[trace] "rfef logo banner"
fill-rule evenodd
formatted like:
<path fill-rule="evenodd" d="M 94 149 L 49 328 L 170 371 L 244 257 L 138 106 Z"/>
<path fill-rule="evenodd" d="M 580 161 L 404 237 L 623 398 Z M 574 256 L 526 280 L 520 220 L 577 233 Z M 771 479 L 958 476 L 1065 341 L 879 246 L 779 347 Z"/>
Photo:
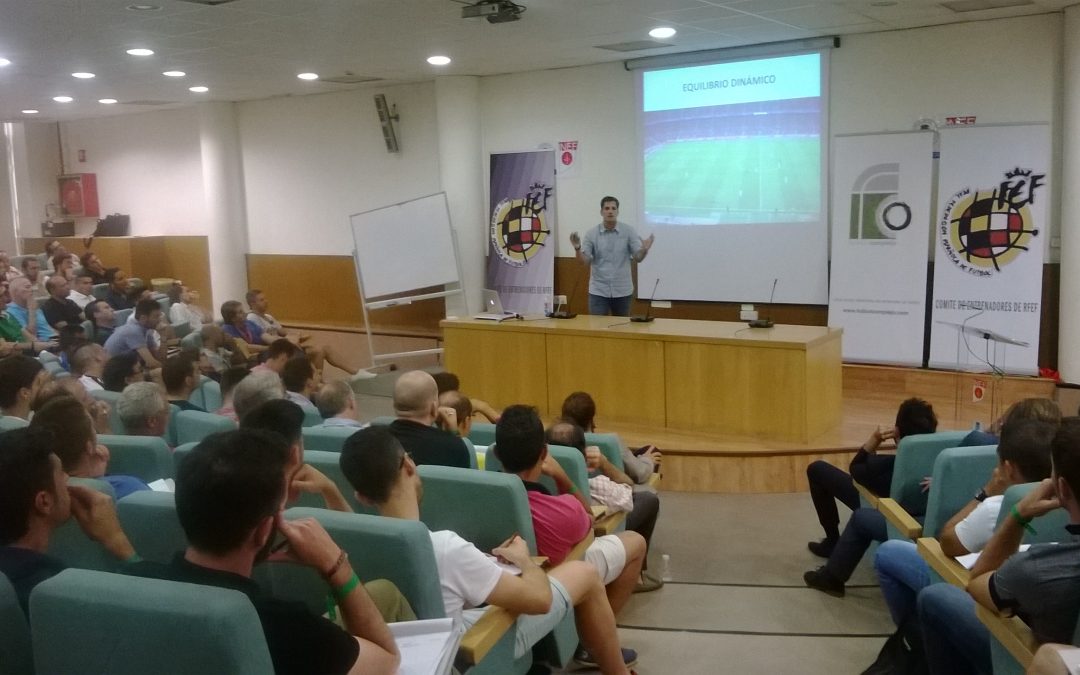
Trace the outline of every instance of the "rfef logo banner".
<path fill-rule="evenodd" d="M 938 209 L 935 231 L 935 264 L 930 366 L 995 371 L 1021 374 L 1037 374 L 1042 275 L 1049 198 L 1050 134 L 1046 124 L 949 129 L 941 132 Z"/>
<path fill-rule="evenodd" d="M 844 327 L 843 360 L 851 362 L 885 363 L 921 366 L 925 323 L 926 277 L 931 207 L 933 132 L 912 132 L 835 137 L 833 145 L 832 216 L 832 242 L 829 325 Z"/>
<path fill-rule="evenodd" d="M 488 251 L 486 287 L 498 292 L 504 309 L 524 314 L 542 313 L 551 299 L 553 290 L 555 246 L 555 156 L 552 150 L 491 154 L 490 159 L 490 204 L 488 230 Z"/>

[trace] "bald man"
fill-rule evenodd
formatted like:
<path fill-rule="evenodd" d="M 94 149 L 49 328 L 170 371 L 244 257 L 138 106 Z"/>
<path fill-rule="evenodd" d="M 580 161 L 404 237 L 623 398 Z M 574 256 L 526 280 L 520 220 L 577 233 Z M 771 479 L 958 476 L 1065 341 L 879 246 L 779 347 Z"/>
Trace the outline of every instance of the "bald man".
<path fill-rule="evenodd" d="M 393 396 L 394 411 L 398 418 L 388 427 L 416 464 L 433 464 L 466 468 L 471 468 L 468 448 L 458 435 L 456 412 L 451 408 L 439 407 L 437 384 L 430 374 L 419 370 L 407 372 L 401 375 L 395 385 Z"/>

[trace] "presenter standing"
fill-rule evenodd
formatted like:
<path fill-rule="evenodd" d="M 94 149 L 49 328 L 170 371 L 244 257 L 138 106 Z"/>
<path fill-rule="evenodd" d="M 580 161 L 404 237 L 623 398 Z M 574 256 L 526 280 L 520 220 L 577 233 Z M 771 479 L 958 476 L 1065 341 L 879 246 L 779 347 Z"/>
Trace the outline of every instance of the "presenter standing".
<path fill-rule="evenodd" d="M 643 240 L 630 225 L 618 221 L 619 202 L 615 197 L 605 196 L 601 202 L 602 223 L 586 231 L 584 242 L 576 231 L 569 236 L 576 253 L 576 259 L 592 267 L 589 288 L 589 313 L 595 315 L 629 316 L 634 289 L 632 280 L 630 263 L 631 259 L 639 263 L 644 260 L 654 241 L 654 234 Z"/>

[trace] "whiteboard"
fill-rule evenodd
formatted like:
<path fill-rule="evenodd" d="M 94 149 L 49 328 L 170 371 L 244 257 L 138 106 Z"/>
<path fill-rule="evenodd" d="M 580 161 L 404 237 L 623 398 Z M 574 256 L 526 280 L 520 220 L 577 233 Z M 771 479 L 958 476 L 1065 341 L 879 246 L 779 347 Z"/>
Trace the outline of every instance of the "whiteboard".
<path fill-rule="evenodd" d="M 372 298 L 400 294 L 427 287 L 460 282 L 449 214 L 445 193 L 436 194 L 349 216 L 356 252 L 356 262 L 364 298 Z"/>

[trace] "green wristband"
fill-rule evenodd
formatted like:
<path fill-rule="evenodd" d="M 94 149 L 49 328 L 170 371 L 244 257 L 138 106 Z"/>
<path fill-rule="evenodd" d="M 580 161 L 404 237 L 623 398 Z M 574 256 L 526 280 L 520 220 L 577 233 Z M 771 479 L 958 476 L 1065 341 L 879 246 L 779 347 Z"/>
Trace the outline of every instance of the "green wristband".
<path fill-rule="evenodd" d="M 360 580 L 354 572 L 346 583 L 341 588 L 332 588 L 331 591 L 336 600 L 341 601 L 345 599 L 360 583 Z"/>
<path fill-rule="evenodd" d="M 1025 530 L 1032 535 L 1036 535 L 1038 533 L 1031 524 L 1031 519 L 1025 519 L 1019 512 L 1016 504 L 1014 504 L 1011 509 L 1010 514 L 1015 521 Z"/>

